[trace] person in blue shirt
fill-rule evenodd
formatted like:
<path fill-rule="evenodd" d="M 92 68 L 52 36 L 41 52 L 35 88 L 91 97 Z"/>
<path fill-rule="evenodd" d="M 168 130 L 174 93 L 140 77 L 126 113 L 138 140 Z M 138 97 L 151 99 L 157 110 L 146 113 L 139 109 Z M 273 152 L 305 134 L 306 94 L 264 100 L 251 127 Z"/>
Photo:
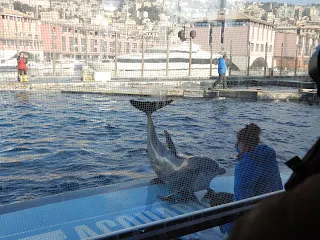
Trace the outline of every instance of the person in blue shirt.
<path fill-rule="evenodd" d="M 280 175 L 275 151 L 270 147 L 265 144 L 260 144 L 260 140 L 261 128 L 255 124 L 251 123 L 237 133 L 237 142 L 235 146 L 238 153 L 237 162 L 234 173 L 234 193 L 233 200 L 237 201 L 256 196 L 276 191 L 283 189 L 282 181 Z M 232 224 L 230 223 L 219 227 L 222 233 L 229 233 L 231 229 Z"/>
<path fill-rule="evenodd" d="M 224 53 L 223 57 L 218 59 L 218 71 L 219 77 L 217 81 L 213 84 L 212 88 L 216 87 L 219 83 L 221 83 L 222 80 L 223 82 L 223 88 L 226 88 L 226 75 L 225 77 L 227 69 L 226 63 L 227 57 Z"/>

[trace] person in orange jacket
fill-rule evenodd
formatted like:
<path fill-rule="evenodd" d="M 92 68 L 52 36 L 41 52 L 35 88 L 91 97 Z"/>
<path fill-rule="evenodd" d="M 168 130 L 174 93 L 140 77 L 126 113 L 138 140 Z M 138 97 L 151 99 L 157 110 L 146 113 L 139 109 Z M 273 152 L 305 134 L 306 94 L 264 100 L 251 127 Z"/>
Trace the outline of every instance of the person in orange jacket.
<path fill-rule="evenodd" d="M 17 61 L 18 67 L 17 65 L 18 71 L 18 81 L 23 82 L 29 81 L 27 79 L 27 65 L 28 61 L 26 57 L 25 57 L 23 52 L 20 52 L 19 57 L 18 55 Z"/>

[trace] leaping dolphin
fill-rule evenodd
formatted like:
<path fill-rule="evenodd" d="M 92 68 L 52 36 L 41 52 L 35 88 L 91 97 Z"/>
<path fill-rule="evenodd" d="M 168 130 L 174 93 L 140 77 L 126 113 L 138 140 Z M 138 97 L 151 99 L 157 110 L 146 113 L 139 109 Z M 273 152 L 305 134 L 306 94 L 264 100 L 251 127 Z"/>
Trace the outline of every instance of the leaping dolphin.
<path fill-rule="evenodd" d="M 153 112 L 171 103 L 174 100 L 162 101 L 144 101 L 130 100 L 130 103 L 136 108 L 146 113 L 147 117 L 147 152 L 153 168 L 158 177 L 150 182 L 153 183 L 162 183 L 167 184 L 173 193 L 167 196 L 159 196 L 161 199 L 169 201 L 188 201 L 195 198 L 194 192 L 205 190 L 210 190 L 209 186 L 210 182 L 215 176 L 224 174 L 226 170 L 222 168 L 212 159 L 205 157 L 184 157 L 177 154 L 175 146 L 168 132 L 164 131 L 166 138 L 166 145 L 162 144 L 158 138 L 157 134 L 154 127 L 153 121 L 151 116 Z"/>

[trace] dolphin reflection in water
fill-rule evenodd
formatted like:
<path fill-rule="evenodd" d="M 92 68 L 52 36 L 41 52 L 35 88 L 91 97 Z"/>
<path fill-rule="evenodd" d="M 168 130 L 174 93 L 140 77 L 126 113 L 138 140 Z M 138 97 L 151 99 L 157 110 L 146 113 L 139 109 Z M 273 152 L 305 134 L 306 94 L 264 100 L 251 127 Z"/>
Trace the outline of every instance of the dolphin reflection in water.
<path fill-rule="evenodd" d="M 164 131 L 166 138 L 166 144 L 162 144 L 157 136 L 151 115 L 157 110 L 171 103 L 174 100 L 162 101 L 144 101 L 130 100 L 130 103 L 136 108 L 147 114 L 147 152 L 153 168 L 158 178 L 152 180 L 150 184 L 166 184 L 173 193 L 166 196 L 157 196 L 163 200 L 185 202 L 196 199 L 194 192 L 205 190 L 210 190 L 209 185 L 211 181 L 215 176 L 224 174 L 226 170 L 222 168 L 213 160 L 209 158 L 196 156 L 192 157 L 184 157 L 177 155 L 175 146 L 168 132 Z"/>

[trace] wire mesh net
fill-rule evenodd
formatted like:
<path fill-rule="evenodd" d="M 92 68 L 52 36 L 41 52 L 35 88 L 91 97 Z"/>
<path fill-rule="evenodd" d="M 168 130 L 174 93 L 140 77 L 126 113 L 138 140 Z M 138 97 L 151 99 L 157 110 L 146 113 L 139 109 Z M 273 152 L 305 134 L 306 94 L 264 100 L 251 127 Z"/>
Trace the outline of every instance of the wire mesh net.
<path fill-rule="evenodd" d="M 94 1 L 2 0 L 0 4 L 0 104 L 1 108 L 0 175 L 0 239 L 79 239 L 94 238 L 121 230 L 170 219 L 206 209 L 219 207 L 281 190 L 292 172 L 284 163 L 296 155 L 303 157 L 319 135 L 319 100 L 315 92 L 316 86 L 307 73 L 309 59 L 320 40 L 319 5 L 299 6 L 270 3 L 218 2 L 214 5 L 207 1 Z M 175 235 L 184 239 L 226 239 L 233 226 L 229 223 L 181 237 L 178 230 Z"/>

